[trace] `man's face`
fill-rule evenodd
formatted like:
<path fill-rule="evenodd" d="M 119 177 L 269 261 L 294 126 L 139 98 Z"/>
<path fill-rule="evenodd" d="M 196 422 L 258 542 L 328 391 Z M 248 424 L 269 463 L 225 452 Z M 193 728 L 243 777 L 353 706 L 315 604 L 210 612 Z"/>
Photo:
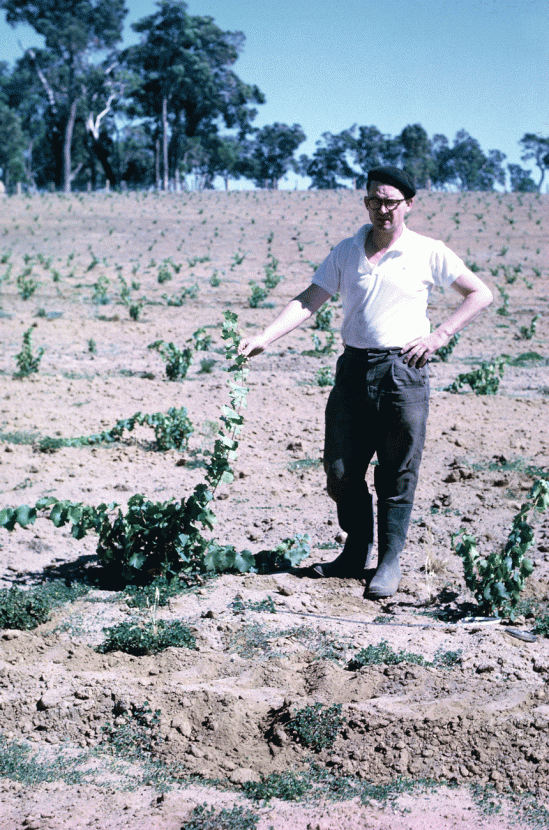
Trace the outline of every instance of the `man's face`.
<path fill-rule="evenodd" d="M 374 182 L 371 182 L 368 190 L 368 194 L 365 198 L 365 204 L 369 214 L 370 220 L 375 229 L 387 232 L 401 231 L 404 224 L 404 217 L 410 212 L 413 203 L 413 199 L 404 200 L 402 192 L 395 187 L 391 185 Z M 400 203 L 392 208 L 383 204 L 375 210 L 368 201 L 373 199 L 378 199 L 384 202 L 398 201 Z"/>

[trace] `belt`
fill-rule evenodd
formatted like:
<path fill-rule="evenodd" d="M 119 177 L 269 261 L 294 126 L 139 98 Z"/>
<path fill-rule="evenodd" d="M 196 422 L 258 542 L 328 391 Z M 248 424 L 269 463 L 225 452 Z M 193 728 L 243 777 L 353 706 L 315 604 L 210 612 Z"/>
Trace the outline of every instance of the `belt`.
<path fill-rule="evenodd" d="M 396 354 L 401 352 L 401 347 L 381 348 L 364 348 L 364 349 L 351 346 L 345 344 L 344 350 L 350 354 L 367 356 L 368 354 L 379 355 L 392 354 Z"/>

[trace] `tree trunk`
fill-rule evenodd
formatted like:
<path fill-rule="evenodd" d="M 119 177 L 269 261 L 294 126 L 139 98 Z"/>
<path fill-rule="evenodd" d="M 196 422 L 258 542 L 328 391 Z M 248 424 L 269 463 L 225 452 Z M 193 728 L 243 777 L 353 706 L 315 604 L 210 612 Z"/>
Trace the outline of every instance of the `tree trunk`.
<path fill-rule="evenodd" d="M 71 103 L 64 136 L 63 153 L 63 189 L 65 193 L 70 193 L 72 177 L 71 172 L 71 150 L 74 127 L 76 117 L 77 101 L 75 98 Z"/>
<path fill-rule="evenodd" d="M 160 153 L 159 142 L 157 138 L 155 144 L 155 175 L 156 189 L 160 191 Z"/>
<path fill-rule="evenodd" d="M 167 105 L 167 96 L 164 96 L 162 100 L 162 140 L 163 144 L 162 148 L 163 162 L 163 190 L 168 191 L 169 181 L 168 154 L 168 128 Z"/>

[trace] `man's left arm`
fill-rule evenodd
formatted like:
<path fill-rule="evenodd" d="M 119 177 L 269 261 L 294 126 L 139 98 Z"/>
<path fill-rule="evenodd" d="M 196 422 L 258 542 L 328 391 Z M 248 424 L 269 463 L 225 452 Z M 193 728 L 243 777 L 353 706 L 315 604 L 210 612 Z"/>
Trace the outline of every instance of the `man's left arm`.
<path fill-rule="evenodd" d="M 406 354 L 405 361 L 411 366 L 423 367 L 437 350 L 446 345 L 454 335 L 460 331 L 493 302 L 493 294 L 486 284 L 473 273 L 468 271 L 456 279 L 450 286 L 462 296 L 463 300 L 449 318 L 428 335 L 413 340 L 402 347 L 401 354 Z"/>

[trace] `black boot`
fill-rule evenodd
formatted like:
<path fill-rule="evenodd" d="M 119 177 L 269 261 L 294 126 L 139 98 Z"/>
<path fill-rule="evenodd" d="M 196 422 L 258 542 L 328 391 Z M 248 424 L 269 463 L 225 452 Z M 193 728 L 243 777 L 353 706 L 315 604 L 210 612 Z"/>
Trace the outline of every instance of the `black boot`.
<path fill-rule="evenodd" d="M 383 598 L 391 596 L 396 593 L 401 576 L 399 557 L 404 547 L 412 510 L 412 504 L 383 504 L 378 504 L 378 565 L 376 573 L 368 587 L 367 595 L 373 598 Z"/>
<path fill-rule="evenodd" d="M 363 504 L 363 514 L 360 520 L 360 526 L 349 531 L 343 550 L 336 559 L 328 563 L 318 563 L 312 566 L 312 571 L 315 576 L 326 577 L 352 578 L 361 579 L 365 577 L 365 569 L 371 567 L 371 560 L 373 551 L 374 531 L 373 502 L 371 494 L 367 492 Z M 340 518 L 342 529 L 348 529 L 342 523 Z"/>

